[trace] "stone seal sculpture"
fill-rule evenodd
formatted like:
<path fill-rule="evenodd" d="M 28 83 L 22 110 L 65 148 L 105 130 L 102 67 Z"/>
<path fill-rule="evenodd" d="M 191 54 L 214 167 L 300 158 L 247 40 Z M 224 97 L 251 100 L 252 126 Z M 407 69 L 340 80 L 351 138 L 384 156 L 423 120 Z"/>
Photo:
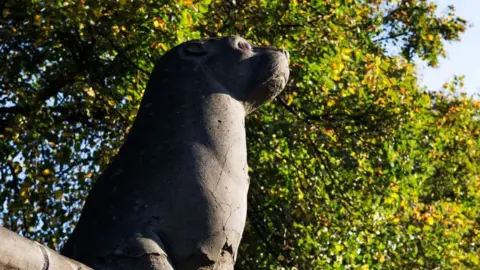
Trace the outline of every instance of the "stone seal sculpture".
<path fill-rule="evenodd" d="M 158 60 L 149 79 L 139 111 L 128 137 L 118 154 L 96 182 L 88 197 L 76 228 L 62 250 L 63 254 L 98 269 L 233 269 L 234 263 L 246 220 L 247 204 L 247 194 L 249 185 L 244 118 L 251 112 L 280 93 L 285 86 L 289 75 L 288 54 L 285 50 L 252 46 L 243 38 L 231 36 L 186 42 L 172 49 Z"/>

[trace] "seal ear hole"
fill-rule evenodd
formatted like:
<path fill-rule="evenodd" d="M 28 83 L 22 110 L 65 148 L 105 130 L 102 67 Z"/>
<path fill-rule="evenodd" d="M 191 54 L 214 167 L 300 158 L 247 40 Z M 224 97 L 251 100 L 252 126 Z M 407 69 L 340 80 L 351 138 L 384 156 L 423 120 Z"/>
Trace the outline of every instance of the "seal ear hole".
<path fill-rule="evenodd" d="M 207 53 L 207 51 L 203 43 L 199 42 L 193 42 L 185 44 L 184 48 L 183 48 L 186 54 L 198 56 L 206 55 Z"/>

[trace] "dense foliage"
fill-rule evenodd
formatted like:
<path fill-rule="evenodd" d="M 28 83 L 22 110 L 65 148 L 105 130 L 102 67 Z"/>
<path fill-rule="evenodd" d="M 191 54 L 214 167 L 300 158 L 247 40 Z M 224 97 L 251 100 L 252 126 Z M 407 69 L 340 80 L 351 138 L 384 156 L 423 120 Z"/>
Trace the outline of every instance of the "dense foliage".
<path fill-rule="evenodd" d="M 434 3 L 423 0 L 333 0 L 311 1 L 290 0 L 276 1 L 175 1 L 86 0 L 72 1 L 7 0 L 0 2 L 0 180 L 1 225 L 56 248 L 65 240 L 77 219 L 84 199 L 92 183 L 118 149 L 133 120 L 155 58 L 182 41 L 201 37 L 234 34 L 243 36 L 255 43 L 287 48 L 291 55 L 291 79 L 286 90 L 278 99 L 249 117 L 247 126 L 251 183 L 248 221 L 237 264 L 239 269 L 284 268 L 313 269 L 345 268 L 380 269 L 399 268 L 412 269 L 480 268 L 480 173 L 479 168 L 480 102 L 457 92 L 462 86 L 461 78 L 456 78 L 437 93 L 420 88 L 412 59 L 419 57 L 435 67 L 444 53 L 443 44 L 446 40 L 456 40 L 466 27 L 466 22 L 455 15 L 453 6 L 440 15 Z"/>

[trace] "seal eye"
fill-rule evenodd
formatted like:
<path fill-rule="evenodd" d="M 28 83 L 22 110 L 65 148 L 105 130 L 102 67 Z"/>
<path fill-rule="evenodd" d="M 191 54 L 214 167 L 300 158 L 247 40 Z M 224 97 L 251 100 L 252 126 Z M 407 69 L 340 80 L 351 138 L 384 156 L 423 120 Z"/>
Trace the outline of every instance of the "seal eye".
<path fill-rule="evenodd" d="M 241 49 L 244 50 L 251 50 L 252 48 L 252 47 L 248 42 L 244 41 L 240 41 L 237 46 Z"/>

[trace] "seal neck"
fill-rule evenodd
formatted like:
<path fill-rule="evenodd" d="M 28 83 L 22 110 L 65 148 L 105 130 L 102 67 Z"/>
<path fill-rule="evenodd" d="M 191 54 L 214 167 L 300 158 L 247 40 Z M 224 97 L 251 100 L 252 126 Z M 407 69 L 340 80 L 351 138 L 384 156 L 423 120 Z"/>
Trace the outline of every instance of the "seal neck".
<path fill-rule="evenodd" d="M 220 84 L 216 84 L 206 77 L 199 77 L 192 79 L 177 78 L 163 79 L 159 77 L 148 84 L 136 119 L 125 144 L 129 141 L 129 138 L 135 138 L 136 151 L 142 149 L 149 152 L 153 145 L 160 148 L 179 147 L 194 143 L 202 145 L 211 149 L 220 155 L 228 151 L 228 145 L 240 143 L 246 147 L 244 126 L 245 110 L 242 103 L 233 98 Z"/>

